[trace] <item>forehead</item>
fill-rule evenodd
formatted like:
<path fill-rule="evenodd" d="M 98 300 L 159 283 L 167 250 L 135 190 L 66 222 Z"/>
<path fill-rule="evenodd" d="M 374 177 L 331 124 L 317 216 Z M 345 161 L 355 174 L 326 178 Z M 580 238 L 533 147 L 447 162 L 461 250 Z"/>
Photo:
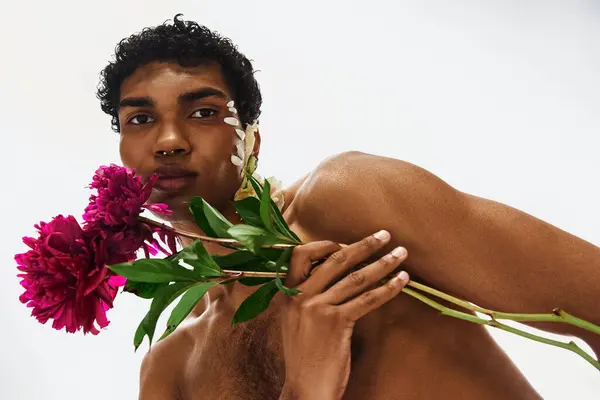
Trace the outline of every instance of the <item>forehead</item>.
<path fill-rule="evenodd" d="M 127 97 L 150 97 L 156 99 L 168 97 L 175 98 L 180 94 L 196 89 L 203 88 L 215 88 L 225 93 L 231 98 L 231 94 L 220 68 L 217 64 L 213 63 L 200 66 L 188 67 L 184 67 L 176 63 L 168 62 L 154 62 L 145 65 L 139 68 L 131 75 L 125 79 L 121 85 L 120 92 L 120 99 Z"/>

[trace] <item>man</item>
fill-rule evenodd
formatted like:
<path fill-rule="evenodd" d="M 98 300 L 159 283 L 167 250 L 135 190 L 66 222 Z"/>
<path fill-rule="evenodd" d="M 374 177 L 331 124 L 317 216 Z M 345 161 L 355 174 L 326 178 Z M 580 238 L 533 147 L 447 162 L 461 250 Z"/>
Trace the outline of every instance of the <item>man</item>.
<path fill-rule="evenodd" d="M 599 325 L 600 249 L 555 227 L 508 206 L 460 192 L 423 169 L 402 161 L 359 153 L 345 153 L 330 158 L 285 191 L 284 217 L 306 245 L 296 248 L 292 257 L 287 285 L 300 287 L 302 294 L 293 298 L 278 295 L 265 314 L 245 324 L 231 327 L 231 317 L 241 302 L 255 289 L 235 284 L 215 287 L 176 332 L 153 347 L 143 360 L 140 399 L 253 399 L 282 398 L 313 399 L 536 399 L 540 397 L 481 326 L 447 317 L 408 296 L 398 294 L 408 279 L 404 273 L 381 287 L 375 284 L 403 264 L 412 278 L 487 308 L 518 313 L 540 313 L 559 307 Z M 123 40 L 116 49 L 116 60 L 104 69 L 98 94 L 104 111 L 112 116 L 113 128 L 119 132 L 122 163 L 147 177 L 155 171 L 161 176 L 150 201 L 167 203 L 173 211 L 173 226 L 198 231 L 186 206 L 189 198 L 201 195 L 234 223 L 240 221 L 230 203 L 241 184 L 241 164 L 234 158 L 245 139 L 243 131 L 223 121 L 231 117 L 243 127 L 253 123 L 260 114 L 261 97 L 251 64 L 228 40 L 195 23 L 185 22 L 177 15 L 173 24 L 164 24 Z M 532 323 L 533 327 L 582 338 L 600 355 L 600 337 L 567 325 Z M 368 259 L 374 263 L 348 275 L 350 268 Z M 328 257 L 311 275 L 312 262 Z M 209 252 L 223 254 L 224 249 L 208 245 Z M 259 134 L 251 152 L 259 154 Z M 352 244 L 343 248 L 335 243 Z"/>

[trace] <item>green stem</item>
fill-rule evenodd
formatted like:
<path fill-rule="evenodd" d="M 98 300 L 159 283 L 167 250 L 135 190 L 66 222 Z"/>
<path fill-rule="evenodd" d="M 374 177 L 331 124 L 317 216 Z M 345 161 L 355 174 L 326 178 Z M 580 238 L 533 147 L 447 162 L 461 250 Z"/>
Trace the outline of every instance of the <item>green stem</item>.
<path fill-rule="evenodd" d="M 542 343 L 569 350 L 579 355 L 597 369 L 600 370 L 600 362 L 596 360 L 573 342 L 565 343 L 526 332 L 521 330 L 501 323 L 495 320 L 489 320 L 451 309 L 409 288 L 405 287 L 402 291 L 407 294 L 419 300 L 433 308 L 439 311 L 444 315 L 468 321 L 475 323 L 492 327 L 502 330 Z"/>
<path fill-rule="evenodd" d="M 221 271 L 228 275 L 233 276 L 236 278 L 259 278 L 257 277 L 264 278 L 271 278 L 275 279 L 277 276 L 277 272 L 264 272 L 246 271 L 226 270 Z M 280 277 L 286 274 L 279 274 Z"/>
<path fill-rule="evenodd" d="M 407 287 L 403 288 L 403 292 L 438 310 L 445 315 L 475 323 L 494 327 L 503 330 L 540 342 L 567 349 L 578 354 L 600 370 L 600 363 L 580 348 L 573 342 L 565 343 L 537 336 L 503 324 L 496 320 L 502 319 L 520 322 L 554 322 L 565 323 L 579 327 L 594 333 L 600 335 L 600 326 L 576 317 L 560 309 L 555 309 L 552 314 L 527 314 L 505 313 L 483 308 L 414 281 L 411 281 L 406 285 L 445 300 L 473 312 L 478 312 L 489 316 L 491 321 L 446 307 L 419 293 Z M 165 224 L 140 216 L 139 220 L 145 223 L 157 226 L 181 236 L 201 241 L 229 245 L 242 246 L 243 244 L 233 239 L 210 237 L 170 227 Z M 236 278 L 253 277 L 276 278 L 277 273 L 271 272 L 238 271 L 226 270 L 225 273 Z M 294 244 L 278 244 L 264 247 L 283 249 L 296 246 Z M 286 273 L 280 273 L 280 278 L 285 278 Z"/>
<path fill-rule="evenodd" d="M 566 343 L 543 337 L 532 334 L 507 325 L 506 325 L 494 320 L 490 320 L 486 325 L 500 329 L 520 336 L 546 344 L 569 350 L 577 354 L 593 365 L 596 369 L 600 370 L 600 362 L 596 360 L 572 341 Z"/>
<path fill-rule="evenodd" d="M 223 245 L 243 246 L 243 244 L 238 241 L 234 239 L 222 238 L 215 238 L 171 227 L 163 223 L 150 219 L 146 217 L 138 216 L 138 220 L 142 222 L 147 224 L 152 225 L 159 227 L 164 230 L 172 232 L 180 236 L 196 240 L 199 240 L 203 242 L 216 243 Z M 284 249 L 295 246 L 295 244 L 276 244 L 272 245 L 264 246 L 262 248 Z"/>
<path fill-rule="evenodd" d="M 494 320 L 510 320 L 518 322 L 554 322 L 565 323 L 582 328 L 600 336 L 600 327 L 592 323 L 576 317 L 560 309 L 554 309 L 552 314 L 530 314 L 508 313 L 500 312 L 480 307 L 463 300 L 444 293 L 437 290 L 416 282 L 410 281 L 407 285 L 424 292 L 440 298 L 469 310 L 487 315 Z"/>

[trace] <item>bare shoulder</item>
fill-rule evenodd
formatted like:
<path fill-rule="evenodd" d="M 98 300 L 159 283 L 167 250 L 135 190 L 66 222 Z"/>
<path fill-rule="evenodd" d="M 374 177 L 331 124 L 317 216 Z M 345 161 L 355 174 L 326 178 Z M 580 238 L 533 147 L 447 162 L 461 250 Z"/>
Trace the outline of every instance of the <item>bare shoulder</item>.
<path fill-rule="evenodd" d="M 410 185 L 420 180 L 416 177 L 427 172 L 406 161 L 359 152 L 352 151 L 342 153 L 329 157 L 319 164 L 303 181 L 296 193 L 292 207 L 294 216 L 303 226 L 311 221 L 331 221 L 333 216 L 337 220 L 336 224 L 343 226 L 352 225 L 352 214 L 357 208 L 362 208 L 366 204 L 381 204 L 385 205 L 389 197 L 394 195 L 394 191 L 401 186 Z"/>
<path fill-rule="evenodd" d="M 140 376 L 140 389 L 139 400 L 152 400 L 181 399 L 179 388 L 179 377 L 181 377 L 190 350 L 193 346 L 190 336 L 184 329 L 178 329 L 167 338 L 153 344 L 151 348 L 144 357 L 141 365 Z"/>
<path fill-rule="evenodd" d="M 344 243 L 352 243 L 381 229 L 389 230 L 397 240 L 394 244 L 400 243 L 415 246 L 414 235 L 419 232 L 424 233 L 423 221 L 444 219 L 450 211 L 450 204 L 464 204 L 464 196 L 438 177 L 415 164 L 403 160 L 352 151 L 341 153 L 328 158 L 319 164 L 308 176 L 299 188 L 288 213 L 289 219 L 295 228 L 311 240 L 335 240 Z M 435 233 L 439 227 L 432 223 L 431 232 Z M 455 209 L 463 210 L 462 206 Z"/>
<path fill-rule="evenodd" d="M 297 195 L 301 201 L 326 202 L 337 201 L 346 198 L 349 194 L 353 197 L 368 194 L 363 189 L 368 188 L 389 189 L 393 184 L 409 181 L 415 182 L 426 175 L 433 176 L 423 169 L 413 164 L 403 160 L 355 151 L 350 151 L 334 155 L 321 162 L 311 173 L 306 176 L 298 190 Z"/>

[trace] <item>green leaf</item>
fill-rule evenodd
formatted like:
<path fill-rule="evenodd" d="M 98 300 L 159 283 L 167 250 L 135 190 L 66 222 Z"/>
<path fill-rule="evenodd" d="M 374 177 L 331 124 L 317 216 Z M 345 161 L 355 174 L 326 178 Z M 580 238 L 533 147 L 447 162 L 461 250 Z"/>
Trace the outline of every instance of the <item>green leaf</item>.
<path fill-rule="evenodd" d="M 220 268 L 210 255 L 205 248 L 203 244 L 200 240 L 195 240 L 195 241 L 183 249 L 175 256 L 174 260 L 182 260 L 186 261 L 193 260 L 200 260 L 213 269 L 219 270 Z"/>
<path fill-rule="evenodd" d="M 264 189 L 260 198 L 260 214 L 261 220 L 266 230 L 271 233 L 276 235 L 280 232 L 274 229 L 273 222 L 271 218 L 271 214 L 270 210 L 271 204 L 270 189 L 271 191 L 270 183 L 265 179 Z"/>
<path fill-rule="evenodd" d="M 217 277 L 222 275 L 220 267 L 207 252 L 203 244 L 198 239 L 178 253 L 174 260 L 178 261 L 181 260 L 193 267 L 195 272 L 199 275 L 206 277 Z"/>
<path fill-rule="evenodd" d="M 283 283 L 278 274 L 275 280 L 275 282 L 278 289 L 278 290 L 284 293 L 289 296 L 294 296 L 300 293 L 301 292 L 297 289 L 293 288 L 289 288 L 283 285 Z"/>
<path fill-rule="evenodd" d="M 107 267 L 119 275 L 137 282 L 156 283 L 167 283 L 175 281 L 197 281 L 199 277 L 195 272 L 187 269 L 169 260 L 154 258 L 156 259 L 143 259 L 137 260 L 131 263 L 125 263 L 109 266 Z"/>
<path fill-rule="evenodd" d="M 257 253 L 257 255 L 266 260 L 273 261 L 275 262 L 280 258 L 283 253 L 285 249 L 271 248 L 261 248 Z"/>
<path fill-rule="evenodd" d="M 249 182 L 250 182 L 254 189 L 256 193 L 258 198 L 262 198 L 262 190 L 263 192 L 262 186 L 258 180 L 251 175 L 248 175 Z"/>
<path fill-rule="evenodd" d="M 280 257 L 275 264 L 275 269 L 277 274 L 275 280 L 276 285 L 279 290 L 289 296 L 294 296 L 301 292 L 296 289 L 284 286 L 280 276 L 281 268 L 288 263 L 291 257 L 292 252 L 293 248 L 289 248 L 284 250 L 283 254 Z"/>
<path fill-rule="evenodd" d="M 261 219 L 260 212 L 260 207 L 261 203 L 260 200 L 254 197 L 248 197 L 244 199 L 233 202 L 237 212 L 241 216 L 243 220 L 246 224 L 259 227 L 264 229 L 264 225 Z"/>
<path fill-rule="evenodd" d="M 167 323 L 167 328 L 159 340 L 163 339 L 170 335 L 189 314 L 200 300 L 210 288 L 218 284 L 217 282 L 208 282 L 195 285 L 185 292 L 178 303 L 172 311 Z"/>
<path fill-rule="evenodd" d="M 240 271 L 248 271 L 267 272 L 272 271 L 265 264 L 267 260 L 248 251 L 239 251 L 237 252 L 231 253 L 224 256 L 214 256 L 214 259 L 221 268 Z M 279 252 L 282 250 L 273 249 Z"/>
<path fill-rule="evenodd" d="M 228 238 L 227 231 L 232 225 L 221 213 L 209 204 L 201 197 L 195 197 L 190 200 L 189 208 L 195 219 L 198 225 L 206 235 L 219 238 Z"/>
<path fill-rule="evenodd" d="M 163 288 L 157 292 L 152 302 L 148 313 L 142 322 L 144 334 L 148 336 L 150 344 L 151 345 L 154 336 L 156 325 L 161 314 L 170 304 L 188 289 L 194 285 L 194 283 L 184 282 L 177 282 Z"/>
<path fill-rule="evenodd" d="M 134 338 L 134 350 L 137 351 L 137 350 L 143 341 L 144 337 L 146 336 L 145 325 L 147 324 L 147 320 L 149 313 L 147 313 L 138 326 L 135 333 Z"/>
<path fill-rule="evenodd" d="M 214 269 L 209 265 L 205 264 L 203 260 L 186 260 L 185 263 L 193 267 L 194 272 L 199 275 L 203 277 L 218 277 L 223 276 L 221 269 Z"/>
<path fill-rule="evenodd" d="M 230 269 L 238 266 L 243 265 L 255 260 L 259 260 L 258 256 L 248 251 L 243 250 L 231 253 L 222 256 L 218 255 L 213 256 L 213 260 L 223 269 Z"/>
<path fill-rule="evenodd" d="M 238 280 L 238 282 L 246 286 L 256 286 L 264 284 L 269 282 L 273 280 L 273 278 L 264 278 L 260 277 L 256 278 L 252 277 L 254 278 L 243 278 Z"/>
<path fill-rule="evenodd" d="M 256 254 L 259 249 L 263 246 L 277 244 L 286 243 L 286 240 L 282 238 L 274 236 L 265 230 L 257 227 L 243 224 L 239 224 L 231 227 L 228 231 L 228 235 L 245 245 L 247 249 Z"/>
<path fill-rule="evenodd" d="M 298 236 L 291 230 L 285 221 L 278 208 L 271 199 L 272 204 L 271 208 L 272 212 L 275 216 L 275 224 L 279 232 L 285 237 L 291 240 L 296 244 L 300 244 L 302 243 Z"/>
<path fill-rule="evenodd" d="M 270 197 L 270 193 L 269 192 L 270 213 L 272 214 L 273 220 L 277 228 L 277 232 L 293 242 L 295 244 L 301 244 L 301 242 L 297 235 L 289 228 L 277 206 Z M 248 178 L 259 198 L 263 199 L 263 191 L 262 187 L 260 183 L 257 179 L 250 175 Z M 265 188 L 268 183 L 265 179 Z"/>
<path fill-rule="evenodd" d="M 153 298 L 156 292 L 162 287 L 166 286 L 168 283 L 156 283 L 138 282 L 130 280 L 127 280 L 126 284 L 123 290 L 130 293 L 134 294 L 139 297 L 147 299 Z"/>
<path fill-rule="evenodd" d="M 252 294 L 240 305 L 233 318 L 232 325 L 244 322 L 254 318 L 267 309 L 272 299 L 278 291 L 275 281 L 271 281 L 258 289 Z"/>
<path fill-rule="evenodd" d="M 282 252 L 280 256 L 277 260 L 275 264 L 275 268 L 278 272 L 282 266 L 287 264 L 291 258 L 292 252 L 293 252 L 293 248 L 287 248 L 282 251 Z"/>

